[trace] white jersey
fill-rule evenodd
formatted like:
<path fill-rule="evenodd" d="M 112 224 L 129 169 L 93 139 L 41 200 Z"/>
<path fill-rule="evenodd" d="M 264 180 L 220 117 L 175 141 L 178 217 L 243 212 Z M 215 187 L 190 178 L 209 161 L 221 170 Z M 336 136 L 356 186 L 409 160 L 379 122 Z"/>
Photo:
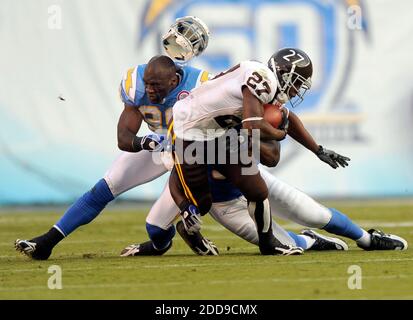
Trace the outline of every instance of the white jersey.
<path fill-rule="evenodd" d="M 173 108 L 174 132 L 178 138 L 193 141 L 193 140 L 200 141 L 211 140 L 223 135 L 228 128 L 240 123 L 242 119 L 243 111 L 243 102 L 242 87 L 247 87 L 253 95 L 257 97 L 263 104 L 270 103 L 274 98 L 277 87 L 277 79 L 271 70 L 265 65 L 261 63 L 253 61 L 245 61 L 221 74 L 192 91 L 188 97 L 176 103 Z"/>

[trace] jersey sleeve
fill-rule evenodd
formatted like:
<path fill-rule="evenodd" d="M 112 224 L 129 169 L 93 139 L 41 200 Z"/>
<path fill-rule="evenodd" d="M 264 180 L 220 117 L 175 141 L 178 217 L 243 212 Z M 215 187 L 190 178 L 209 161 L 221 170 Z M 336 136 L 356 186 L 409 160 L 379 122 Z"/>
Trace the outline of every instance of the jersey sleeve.
<path fill-rule="evenodd" d="M 242 66 L 245 70 L 242 86 L 246 86 L 255 97 L 256 97 L 264 104 L 270 103 L 273 99 L 275 95 L 277 88 L 277 81 L 272 71 L 264 65 L 260 63 L 254 62 L 244 62 Z"/>
<path fill-rule="evenodd" d="M 196 87 L 200 86 L 200 85 L 209 80 L 213 77 L 211 75 L 208 71 L 202 70 L 199 74 L 196 85 Z"/>
<path fill-rule="evenodd" d="M 189 66 L 184 66 L 183 69 L 185 73 L 185 76 L 183 80 L 189 88 L 187 88 L 191 90 L 198 87 L 203 83 L 209 80 L 210 76 L 209 72 Z"/>
<path fill-rule="evenodd" d="M 145 92 L 142 76 L 143 72 L 141 66 L 139 66 L 128 69 L 121 81 L 119 89 L 120 97 L 123 103 L 130 106 L 138 106 L 140 100 L 143 96 Z"/>

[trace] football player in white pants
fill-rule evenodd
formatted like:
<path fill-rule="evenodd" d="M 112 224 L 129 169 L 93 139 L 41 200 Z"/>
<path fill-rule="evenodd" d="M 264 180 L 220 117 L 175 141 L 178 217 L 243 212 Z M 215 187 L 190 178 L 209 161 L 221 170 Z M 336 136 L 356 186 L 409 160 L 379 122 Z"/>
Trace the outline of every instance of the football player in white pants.
<path fill-rule="evenodd" d="M 214 201 L 209 213 L 217 222 L 233 233 L 245 240 L 253 244 L 258 245 L 258 233 L 254 222 L 249 214 L 246 200 L 239 190 L 237 189 L 216 170 L 212 169 L 210 172 L 210 181 Z M 313 249 L 322 250 L 347 250 L 347 246 L 344 242 L 336 238 L 324 237 L 318 239 L 311 235 L 298 235 L 287 231 L 277 224 L 273 222 L 273 234 L 284 244 L 295 247 L 298 246 L 303 250 Z M 167 231 L 173 224 L 179 214 L 179 210 L 172 198 L 168 182 L 161 195 L 152 207 L 147 215 L 146 222 L 151 225 L 155 225 Z M 218 255 L 218 250 L 214 243 L 203 237 L 199 232 L 190 234 L 185 229 L 180 221 L 177 225 L 178 231 L 194 252 L 200 255 Z M 121 256 L 160 255 L 166 252 L 172 245 L 172 241 L 173 235 L 168 235 L 165 232 L 163 242 L 169 241 L 169 245 L 165 248 L 158 250 L 154 244 L 153 238 L 149 241 L 139 244 L 131 244 L 121 251 Z"/>
<path fill-rule="evenodd" d="M 278 179 L 268 172 L 263 166 L 259 165 L 260 172 L 269 190 L 269 200 L 273 216 L 294 222 L 306 227 L 323 229 L 329 232 L 355 240 L 358 246 L 366 250 L 407 250 L 407 242 L 398 236 L 385 234 L 376 230 L 367 232 L 354 223 L 344 214 L 333 208 L 327 208 L 299 190 Z M 209 213 L 217 222 L 236 235 L 253 244 L 258 245 L 258 235 L 255 224 L 248 212 L 247 202 L 240 192 L 231 184 L 217 170 L 211 170 L 210 174 L 211 188 L 214 200 Z M 312 230 L 304 230 L 301 235 L 286 231 L 277 224 L 273 222 L 273 234 L 286 245 L 297 246 L 305 250 L 348 250 L 347 244 L 342 240 L 322 235 Z M 150 224 L 159 226 L 166 230 L 171 226 L 178 215 L 179 210 L 172 198 L 168 184 L 166 184 L 165 189 L 150 210 L 146 220 Z M 211 241 L 205 238 L 198 232 L 190 235 L 185 229 L 182 222 L 178 222 L 177 227 L 178 232 L 194 252 L 200 255 L 218 255 L 218 249 Z M 160 255 L 166 252 L 172 245 L 172 237 L 169 237 L 170 245 L 164 250 L 154 250 L 151 241 L 127 246 L 121 253 L 122 256 Z"/>
<path fill-rule="evenodd" d="M 99 215 L 107 204 L 123 193 L 130 189 L 153 180 L 167 172 L 166 168 L 162 161 L 162 153 L 151 153 L 161 145 L 164 136 L 150 135 L 142 137 L 136 136 L 143 121 L 147 123 L 148 127 L 153 131 L 161 132 L 166 131 L 168 122 L 172 113 L 172 107 L 176 101 L 187 96 L 192 89 L 208 79 L 208 72 L 187 66 L 178 66 L 171 58 L 164 56 L 156 56 L 150 60 L 148 64 L 140 65 L 128 70 L 121 82 L 120 93 L 124 105 L 124 109 L 119 119 L 118 126 L 118 146 L 123 151 L 115 161 L 102 179 L 72 205 L 55 225 L 47 233 L 29 240 L 16 239 L 15 244 L 16 249 L 35 259 L 43 260 L 48 259 L 54 247 L 65 237 L 81 226 L 89 223 Z M 189 16 L 177 19 L 163 39 L 166 51 L 177 59 L 187 60 L 202 53 L 208 45 L 209 32 L 207 27 L 199 18 Z M 146 224 L 148 232 L 156 239 L 159 233 L 175 234 L 175 227 L 164 230 L 155 225 Z M 160 242 L 159 247 L 166 245 Z"/>

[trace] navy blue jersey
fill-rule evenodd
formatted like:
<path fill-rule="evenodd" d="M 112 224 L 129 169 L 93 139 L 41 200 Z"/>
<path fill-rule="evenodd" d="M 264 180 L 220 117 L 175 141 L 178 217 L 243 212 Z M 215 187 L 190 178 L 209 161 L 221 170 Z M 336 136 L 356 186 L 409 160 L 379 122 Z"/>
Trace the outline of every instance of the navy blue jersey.
<path fill-rule="evenodd" d="M 212 202 L 223 202 L 232 200 L 237 198 L 242 195 L 241 191 L 237 188 L 227 179 L 221 175 L 215 170 L 214 171 L 215 165 L 208 165 L 208 178 L 210 186 L 212 198 Z"/>

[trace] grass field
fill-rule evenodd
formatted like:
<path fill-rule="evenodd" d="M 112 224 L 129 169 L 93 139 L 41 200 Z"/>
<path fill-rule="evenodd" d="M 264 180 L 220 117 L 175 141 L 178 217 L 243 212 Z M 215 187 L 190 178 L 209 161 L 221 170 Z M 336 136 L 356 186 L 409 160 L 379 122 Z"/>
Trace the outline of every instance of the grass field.
<path fill-rule="evenodd" d="M 301 256 L 282 257 L 272 256 L 260 256 L 258 248 L 238 238 L 224 229 L 209 218 L 204 218 L 203 233 L 220 247 L 221 256 L 201 257 L 194 255 L 177 234 L 171 250 L 161 257 L 145 257 L 123 258 L 119 257 L 120 250 L 128 244 L 147 240 L 144 224 L 145 214 L 128 209 L 118 210 L 112 206 L 93 223 L 79 229 L 57 246 L 48 261 L 32 261 L 14 250 L 13 243 L 16 238 L 29 238 L 44 232 L 59 218 L 62 212 L 8 212 L 4 209 L 0 215 L 0 299 L 413 299 L 413 251 L 365 252 L 349 240 L 350 250 L 346 252 L 307 252 Z M 413 204 L 379 204 L 365 203 L 353 204 L 339 203 L 336 207 L 346 213 L 365 228 L 376 227 L 403 237 L 413 246 Z M 49 290 L 47 285 L 50 275 L 47 269 L 52 265 L 61 266 L 63 288 L 59 290 Z M 352 265 L 360 265 L 362 273 L 362 289 L 348 289 L 348 268 Z M 287 222 L 282 225 L 299 232 L 300 227 Z"/>

